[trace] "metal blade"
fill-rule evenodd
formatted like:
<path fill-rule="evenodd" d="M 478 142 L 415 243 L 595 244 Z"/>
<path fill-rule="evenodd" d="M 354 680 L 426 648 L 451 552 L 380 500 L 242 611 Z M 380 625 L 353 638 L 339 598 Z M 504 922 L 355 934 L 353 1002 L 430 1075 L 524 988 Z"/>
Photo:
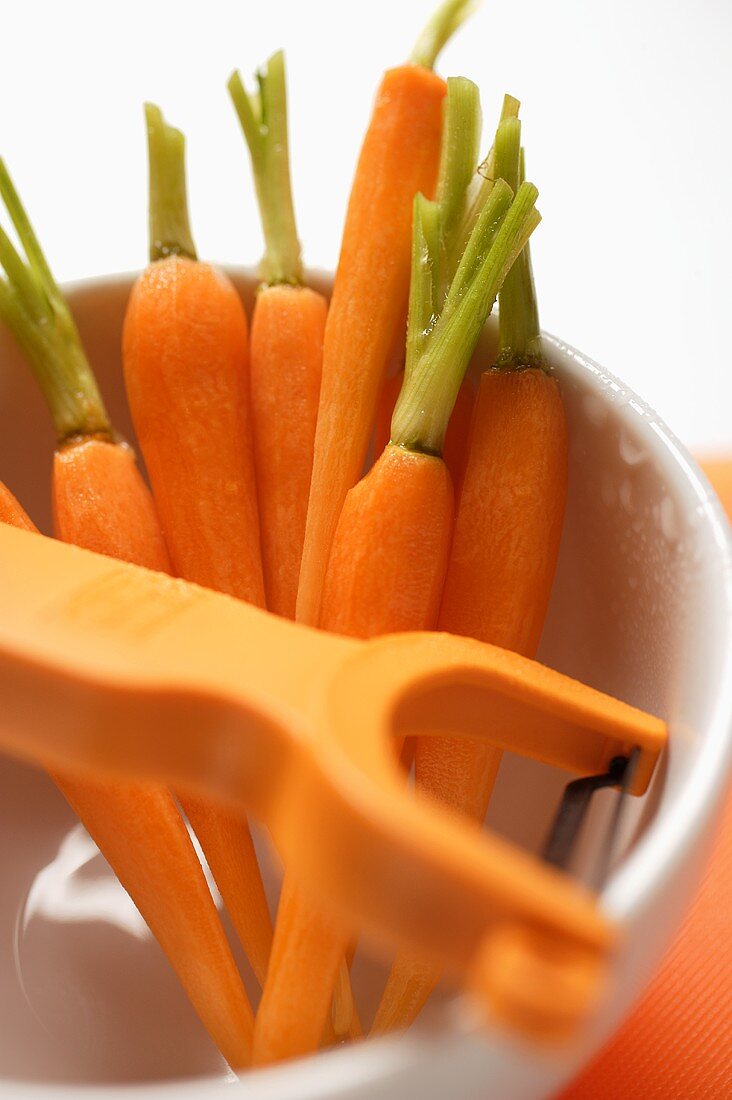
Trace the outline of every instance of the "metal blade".
<path fill-rule="evenodd" d="M 640 754 L 635 749 L 630 757 L 618 756 L 612 759 L 607 773 L 574 780 L 567 785 L 542 853 L 542 858 L 556 867 L 567 870 L 591 804 L 592 798 L 596 791 L 609 787 L 621 787 L 620 804 L 623 800 L 623 793 L 627 792 L 631 761 Z M 610 841 L 607 834 L 604 839 L 601 854 L 602 867 L 606 867 L 612 851 L 617 825 L 616 819 L 618 811 L 616 806 L 608 833 L 612 834 Z"/>
<path fill-rule="evenodd" d="M 624 770 L 620 791 L 615 803 L 595 868 L 590 878 L 590 885 L 598 892 L 602 889 L 608 878 L 622 821 L 627 805 L 628 794 L 640 756 L 640 750 L 636 747 L 631 753 Z"/>

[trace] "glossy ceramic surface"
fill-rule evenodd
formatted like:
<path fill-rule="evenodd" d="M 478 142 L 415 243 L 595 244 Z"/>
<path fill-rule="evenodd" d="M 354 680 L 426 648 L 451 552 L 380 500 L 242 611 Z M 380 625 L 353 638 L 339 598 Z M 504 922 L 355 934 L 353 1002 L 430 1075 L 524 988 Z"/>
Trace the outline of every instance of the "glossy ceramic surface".
<path fill-rule="evenodd" d="M 140 1100 L 169 1096 L 216 1097 L 227 1083 L 227 1095 L 270 1100 L 328 1098 L 371 1100 L 500 1098 L 530 1100 L 547 1097 L 578 1068 L 620 1019 L 648 976 L 679 919 L 700 870 L 730 759 L 732 700 L 732 571 L 728 527 L 702 473 L 651 410 L 613 378 L 562 342 L 546 338 L 550 359 L 560 378 L 570 426 L 570 494 L 559 569 L 540 656 L 548 664 L 669 719 L 672 744 L 649 794 L 626 815 L 617 864 L 603 896 L 605 906 L 626 928 L 610 991 L 598 1017 L 572 1047 L 556 1052 L 529 1050 L 506 1035 L 480 1029 L 467 1003 L 439 998 L 413 1032 L 236 1079 L 222 1065 L 136 912 L 49 781 L 37 771 L 0 759 L 0 1096 L 72 1096 L 122 1096 Z M 0 331 L 0 473 L 42 526 L 48 524 L 48 475 L 53 442 L 47 414 L 10 340 Z M 132 439 L 121 383 L 118 340 L 130 278 L 99 279 L 70 288 L 71 300 L 117 427 Z M 538 848 L 566 778 L 529 762 L 505 759 L 489 820 L 519 843 Z M 367 961 L 357 964 L 355 981 L 366 1012 L 377 994 L 384 969 Z M 608 795 L 592 815 L 579 863 L 591 864 L 612 797 Z M 236 275 L 246 301 L 251 302 L 253 280 L 243 272 Z M 481 360 L 489 363 L 493 330 L 487 330 Z M 270 880 L 275 891 L 278 872 L 271 859 Z"/>

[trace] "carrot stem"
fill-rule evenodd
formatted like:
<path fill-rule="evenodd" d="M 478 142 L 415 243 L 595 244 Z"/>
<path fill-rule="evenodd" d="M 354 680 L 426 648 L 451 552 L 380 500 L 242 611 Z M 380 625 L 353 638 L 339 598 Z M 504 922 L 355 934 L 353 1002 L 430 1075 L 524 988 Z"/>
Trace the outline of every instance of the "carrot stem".
<path fill-rule="evenodd" d="M 0 159 L 0 195 L 7 209 L 26 257 L 23 259 L 5 232 L 0 227 L 0 265 L 8 278 L 0 280 L 0 316 L 14 335 L 29 361 L 49 406 L 59 441 L 78 435 L 112 435 L 111 425 L 69 308 L 56 283 L 4 163 Z"/>
<path fill-rule="evenodd" d="M 445 295 L 452 275 L 456 268 L 465 242 L 460 240 L 458 231 L 463 221 L 470 183 L 476 171 L 481 130 L 481 113 L 478 87 L 471 81 L 462 77 L 448 79 L 440 167 L 435 200 L 439 206 L 441 243 L 440 254 L 441 298 Z"/>
<path fill-rule="evenodd" d="M 464 206 L 461 224 L 455 235 L 455 249 L 463 248 L 491 191 L 495 179 L 501 176 L 496 172 L 494 159 L 495 149 L 493 145 L 484 160 L 480 163 L 469 186 Z M 520 101 L 506 93 L 503 101 L 500 121 L 518 116 Z"/>
<path fill-rule="evenodd" d="M 499 295 L 499 353 L 497 365 L 500 369 L 546 368 L 546 360 L 543 351 L 536 293 L 529 246 L 528 242 L 507 276 Z M 522 147 L 518 154 L 516 179 L 521 184 L 525 175 L 524 151 Z"/>
<path fill-rule="evenodd" d="M 445 304 L 446 312 L 458 303 L 473 281 L 491 247 L 503 218 L 511 203 L 513 192 L 504 181 L 498 180 L 493 188 L 468 241 L 459 265 L 451 284 Z"/>
<path fill-rule="evenodd" d="M 429 69 L 433 68 L 440 53 L 448 41 L 467 18 L 477 5 L 476 0 L 446 0 L 433 15 L 422 31 L 412 52 L 410 59 L 411 63 Z"/>
<path fill-rule="evenodd" d="M 406 379 L 411 378 L 411 365 L 416 363 L 441 312 L 462 253 L 455 250 L 455 230 L 461 223 L 468 190 L 477 160 L 481 125 L 479 91 L 475 84 L 463 77 L 448 79 L 439 173 L 435 201 L 427 200 L 421 193 L 415 196 L 413 212 L 412 250 L 406 360 L 407 364 Z"/>
<path fill-rule="evenodd" d="M 414 200 L 412 244 L 412 272 L 410 284 L 406 359 L 408 363 L 417 361 L 425 340 L 439 310 L 436 292 L 436 269 L 439 263 L 439 244 L 440 234 L 439 209 L 437 204 L 418 193 Z"/>
<path fill-rule="evenodd" d="M 444 123 L 439 173 L 435 201 L 430 201 L 421 194 L 416 195 L 413 210 L 412 256 L 407 345 L 407 357 L 418 355 L 425 335 L 441 310 L 460 257 L 454 250 L 454 234 L 462 216 L 467 191 L 477 160 L 481 123 L 479 93 L 477 86 L 465 78 L 448 78 L 444 114 Z"/>
<path fill-rule="evenodd" d="M 519 173 L 519 161 L 521 142 L 521 123 L 517 117 L 503 119 L 500 123 L 497 130 L 494 145 L 494 173 L 496 177 L 504 179 L 515 193 L 518 189 Z"/>
<path fill-rule="evenodd" d="M 532 184 L 523 184 L 511 205 L 511 190 L 505 182 L 497 181 L 473 231 L 447 296 L 441 315 L 423 336 L 421 344 L 411 343 L 420 350 L 406 365 L 405 383 L 392 419 L 392 442 L 414 451 L 440 455 L 450 415 L 476 343 L 507 272 L 540 220 L 535 204 L 538 192 Z"/>
<path fill-rule="evenodd" d="M 185 163 L 185 137 L 181 131 L 166 123 L 160 108 L 150 103 L 145 103 L 145 112 L 148 140 L 149 174 L 149 230 L 151 262 L 173 255 L 180 255 L 192 259 L 197 259 L 189 220 Z"/>
<path fill-rule="evenodd" d="M 518 118 L 520 107 L 520 101 L 511 95 L 506 93 L 503 100 L 501 114 L 499 120 L 499 126 L 505 122 Z M 495 161 L 496 151 L 496 144 L 494 140 L 494 143 L 481 166 L 483 176 L 493 179 L 501 177 L 502 173 L 496 169 Z M 512 187 L 511 181 L 507 180 Z"/>
<path fill-rule="evenodd" d="M 238 116 L 250 153 L 257 197 L 265 240 L 265 251 L 260 268 L 262 279 L 268 286 L 283 283 L 297 285 L 302 283 L 301 247 L 296 228 L 290 177 L 287 115 L 287 101 L 284 52 L 278 51 L 268 61 L 265 68 L 257 72 L 258 91 L 248 93 L 237 70 L 233 73 L 228 83 L 228 89 Z"/>

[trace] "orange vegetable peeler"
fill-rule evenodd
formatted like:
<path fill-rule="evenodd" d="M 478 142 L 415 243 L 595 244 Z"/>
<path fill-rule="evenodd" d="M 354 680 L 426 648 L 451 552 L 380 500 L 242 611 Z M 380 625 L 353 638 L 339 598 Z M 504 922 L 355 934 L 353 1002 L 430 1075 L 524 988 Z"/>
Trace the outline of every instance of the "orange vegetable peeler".
<path fill-rule="evenodd" d="M 667 735 L 664 722 L 531 661 L 488 645 L 444 634 L 403 634 L 362 642 L 310 630 L 216 593 L 0 524 L 0 750 L 45 766 L 146 776 L 245 808 L 266 824 L 287 865 L 347 929 L 357 929 L 376 945 L 416 952 L 438 966 L 497 1018 L 527 1036 L 562 1039 L 580 1025 L 600 994 L 616 934 L 592 892 L 558 868 L 566 843 L 561 831 L 577 809 L 577 789 L 552 835 L 548 863 L 409 794 L 391 739 L 431 734 L 485 739 L 502 748 L 640 795 L 646 790 Z"/>

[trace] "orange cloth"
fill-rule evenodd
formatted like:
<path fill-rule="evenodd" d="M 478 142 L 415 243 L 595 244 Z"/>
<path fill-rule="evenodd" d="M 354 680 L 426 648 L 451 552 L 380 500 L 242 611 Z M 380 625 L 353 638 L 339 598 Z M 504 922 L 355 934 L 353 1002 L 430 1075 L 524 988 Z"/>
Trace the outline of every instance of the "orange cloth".
<path fill-rule="evenodd" d="M 732 1100 L 732 791 L 727 797 L 721 827 L 701 889 L 659 970 L 634 1011 L 588 1068 L 557 1100 Z M 732 463 L 709 463 L 704 466 L 728 511 L 732 517 Z"/>
<path fill-rule="evenodd" d="M 682 927 L 656 975 L 633 1012 L 605 1048 L 559 1100 L 732 1100 L 732 794 L 729 795 L 711 861 L 700 891 Z"/>

